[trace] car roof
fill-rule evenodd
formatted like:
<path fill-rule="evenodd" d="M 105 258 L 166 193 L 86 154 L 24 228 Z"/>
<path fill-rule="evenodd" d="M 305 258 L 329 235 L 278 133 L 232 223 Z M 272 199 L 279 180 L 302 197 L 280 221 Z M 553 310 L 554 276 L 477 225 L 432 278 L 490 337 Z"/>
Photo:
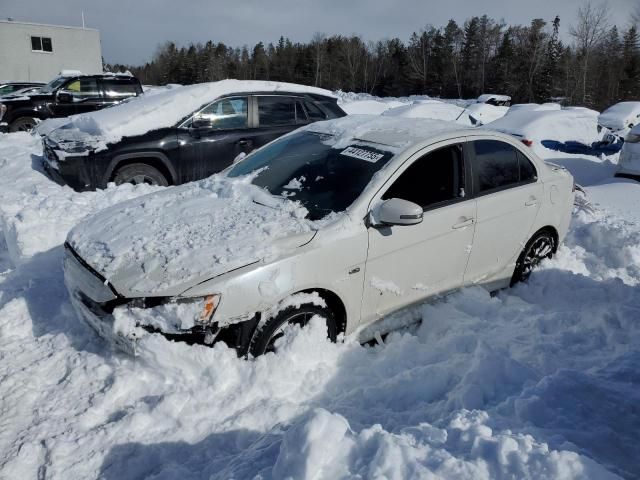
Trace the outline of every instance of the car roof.
<path fill-rule="evenodd" d="M 367 115 L 350 115 L 341 118 L 315 123 L 304 128 L 309 131 L 322 134 L 330 135 L 336 138 L 338 145 L 347 145 L 358 141 L 376 144 L 392 148 L 397 151 L 403 151 L 424 142 L 445 136 L 464 136 L 474 130 L 447 121 L 419 118 L 410 118 L 389 116 Z"/>

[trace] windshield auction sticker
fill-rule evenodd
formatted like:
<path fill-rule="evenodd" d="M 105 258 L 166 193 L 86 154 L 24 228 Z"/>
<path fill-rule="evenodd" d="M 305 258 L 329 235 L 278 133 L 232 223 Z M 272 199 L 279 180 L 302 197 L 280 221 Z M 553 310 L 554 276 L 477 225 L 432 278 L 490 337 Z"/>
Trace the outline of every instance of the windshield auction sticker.
<path fill-rule="evenodd" d="M 383 158 L 384 154 L 373 152 L 362 148 L 354 147 L 348 147 L 339 154 L 347 156 L 374 163 Z"/>

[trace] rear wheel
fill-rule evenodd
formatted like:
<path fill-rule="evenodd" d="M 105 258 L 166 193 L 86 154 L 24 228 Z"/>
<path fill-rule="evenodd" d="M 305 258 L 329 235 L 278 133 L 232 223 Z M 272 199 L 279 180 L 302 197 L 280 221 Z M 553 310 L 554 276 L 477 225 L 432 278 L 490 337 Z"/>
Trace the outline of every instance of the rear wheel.
<path fill-rule="evenodd" d="M 35 117 L 19 117 L 11 123 L 9 128 L 10 132 L 29 132 L 37 125 L 38 121 Z"/>
<path fill-rule="evenodd" d="M 277 351 L 276 344 L 277 340 L 283 336 L 285 330 L 288 325 L 297 325 L 304 327 L 313 317 L 317 315 L 325 319 L 327 328 L 327 336 L 331 341 L 335 342 L 337 338 L 337 329 L 334 315 L 329 309 L 310 304 L 305 304 L 298 307 L 289 307 L 282 311 L 272 318 L 256 333 L 251 341 L 249 352 L 254 356 L 258 356 L 265 353 Z"/>
<path fill-rule="evenodd" d="M 551 258 L 555 252 L 557 247 L 555 237 L 549 230 L 543 230 L 536 233 L 529 241 L 518 258 L 511 282 L 511 286 L 519 282 L 527 281 L 531 273 L 544 259 Z"/>
<path fill-rule="evenodd" d="M 168 181 L 164 175 L 156 168 L 146 164 L 140 163 L 136 163 L 132 164 L 126 165 L 117 170 L 114 176 L 114 181 L 118 186 L 125 183 L 140 184 L 145 184 L 163 186 L 168 186 Z"/>

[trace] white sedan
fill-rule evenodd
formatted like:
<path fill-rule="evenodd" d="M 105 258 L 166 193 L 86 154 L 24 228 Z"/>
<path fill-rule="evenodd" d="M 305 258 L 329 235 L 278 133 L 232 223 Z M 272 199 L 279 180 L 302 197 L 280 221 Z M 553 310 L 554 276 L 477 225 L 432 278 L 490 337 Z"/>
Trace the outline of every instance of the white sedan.
<path fill-rule="evenodd" d="M 547 164 L 514 138 L 498 132 L 475 130 L 440 121 L 372 116 L 352 116 L 306 126 L 257 150 L 220 175 L 125 202 L 105 210 L 74 227 L 66 242 L 65 277 L 76 312 L 100 333 L 132 352 L 138 340 L 151 332 L 208 344 L 221 340 L 235 346 L 241 354 L 258 355 L 276 349 L 284 328 L 290 324 L 304 324 L 317 315 L 325 319 L 330 339 L 360 331 L 394 311 L 468 285 L 482 285 L 493 291 L 526 279 L 541 260 L 551 257 L 567 232 L 573 204 L 573 178 L 565 169 Z"/>

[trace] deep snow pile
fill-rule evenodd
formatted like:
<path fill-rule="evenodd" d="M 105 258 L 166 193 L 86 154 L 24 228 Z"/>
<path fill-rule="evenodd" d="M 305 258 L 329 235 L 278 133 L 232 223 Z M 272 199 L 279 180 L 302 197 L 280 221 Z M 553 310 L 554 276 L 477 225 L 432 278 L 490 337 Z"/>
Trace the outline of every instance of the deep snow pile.
<path fill-rule="evenodd" d="M 6 135 L 0 134 L 0 226 L 3 231 L 8 252 L 13 262 L 17 263 L 62 244 L 70 229 L 81 219 L 91 213 L 127 199 L 158 190 L 158 188 L 145 185 L 125 185 L 118 188 L 112 187 L 100 191 L 78 194 L 68 187 L 61 187 L 48 179 L 42 167 L 42 150 L 40 141 L 37 137 L 22 133 Z"/>
<path fill-rule="evenodd" d="M 465 479 L 550 478 L 635 478 L 640 473 L 640 321 L 640 226 L 601 210 L 577 209 L 568 238 L 556 257 L 533 275 L 529 283 L 491 296 L 480 288 L 467 289 L 437 302 L 401 312 L 406 321 L 422 319 L 422 324 L 388 336 L 383 345 L 363 346 L 349 339 L 340 345 L 327 342 L 320 322 L 302 331 L 292 328 L 282 340 L 281 351 L 250 361 L 240 360 L 222 344 L 211 348 L 173 343 L 151 334 L 142 340 L 138 361 L 114 352 L 73 314 L 62 280 L 62 243 L 68 229 L 88 213 L 151 189 L 126 186 L 81 195 L 51 183 L 38 169 L 39 144 L 27 135 L 0 135 L 0 210 L 12 255 L 0 254 L 0 474 L 0 478 L 222 478 L 330 478 L 460 478 Z M 556 160 L 587 180 L 587 191 L 610 176 L 611 162 L 568 157 Z"/>

